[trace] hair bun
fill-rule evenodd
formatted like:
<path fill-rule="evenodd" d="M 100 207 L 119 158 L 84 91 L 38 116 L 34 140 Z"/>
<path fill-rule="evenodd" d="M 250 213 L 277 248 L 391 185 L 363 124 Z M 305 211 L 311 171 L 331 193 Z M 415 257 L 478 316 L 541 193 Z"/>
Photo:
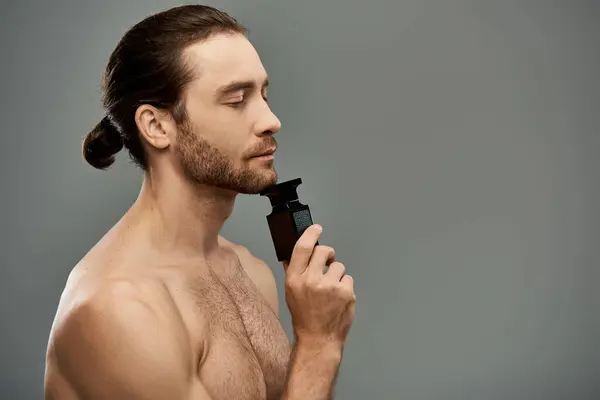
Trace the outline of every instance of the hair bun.
<path fill-rule="evenodd" d="M 113 125 L 108 116 L 105 116 L 84 139 L 82 152 L 85 160 L 95 168 L 104 170 L 114 163 L 115 159 L 115 154 L 119 152 L 123 147 L 123 139 L 118 129 Z"/>

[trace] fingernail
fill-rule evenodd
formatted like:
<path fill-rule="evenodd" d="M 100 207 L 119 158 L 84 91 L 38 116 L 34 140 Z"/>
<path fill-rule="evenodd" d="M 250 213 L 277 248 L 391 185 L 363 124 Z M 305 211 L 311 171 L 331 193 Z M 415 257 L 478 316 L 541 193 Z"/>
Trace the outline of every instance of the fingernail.
<path fill-rule="evenodd" d="M 321 225 L 317 224 L 314 225 L 315 229 L 316 229 L 321 232 L 323 229 Z"/>

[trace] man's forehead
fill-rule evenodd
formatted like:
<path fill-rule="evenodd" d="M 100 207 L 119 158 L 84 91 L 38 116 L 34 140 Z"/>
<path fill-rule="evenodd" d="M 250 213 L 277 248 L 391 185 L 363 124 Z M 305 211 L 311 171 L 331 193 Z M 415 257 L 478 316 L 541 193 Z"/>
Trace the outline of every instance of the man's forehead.
<path fill-rule="evenodd" d="M 259 86 L 266 77 L 266 72 L 256 51 L 249 41 L 242 35 L 220 34 L 198 43 L 192 45 L 187 48 L 185 54 L 186 61 L 195 72 L 197 78 L 193 85 L 200 85 L 204 87 L 218 88 L 235 81 L 243 81 L 256 80 Z"/>

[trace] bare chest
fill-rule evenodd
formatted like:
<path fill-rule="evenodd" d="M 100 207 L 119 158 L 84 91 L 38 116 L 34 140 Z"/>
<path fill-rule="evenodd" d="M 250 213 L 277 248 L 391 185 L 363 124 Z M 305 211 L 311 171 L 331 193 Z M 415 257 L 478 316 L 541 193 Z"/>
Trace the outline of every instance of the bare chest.
<path fill-rule="evenodd" d="M 235 269 L 221 276 L 210 274 L 190 281 L 189 289 L 202 322 L 202 350 L 198 357 L 198 377 L 214 399 L 280 399 L 285 382 L 290 353 L 289 341 L 278 319 L 255 285 L 241 269 Z"/>

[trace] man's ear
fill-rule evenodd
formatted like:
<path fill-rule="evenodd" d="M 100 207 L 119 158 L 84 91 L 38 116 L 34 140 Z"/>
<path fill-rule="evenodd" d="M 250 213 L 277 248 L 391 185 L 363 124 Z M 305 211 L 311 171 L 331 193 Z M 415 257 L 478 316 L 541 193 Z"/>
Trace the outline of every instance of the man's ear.
<path fill-rule="evenodd" d="M 158 149 L 165 149 L 174 141 L 176 129 L 176 125 L 170 113 L 149 105 L 145 104 L 138 107 L 135 114 L 135 121 L 141 136 L 148 144 Z"/>

